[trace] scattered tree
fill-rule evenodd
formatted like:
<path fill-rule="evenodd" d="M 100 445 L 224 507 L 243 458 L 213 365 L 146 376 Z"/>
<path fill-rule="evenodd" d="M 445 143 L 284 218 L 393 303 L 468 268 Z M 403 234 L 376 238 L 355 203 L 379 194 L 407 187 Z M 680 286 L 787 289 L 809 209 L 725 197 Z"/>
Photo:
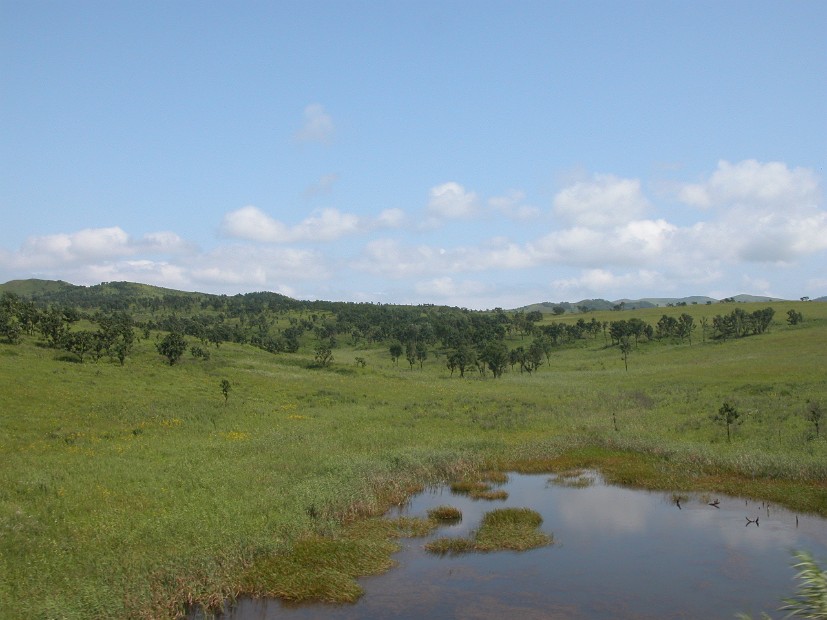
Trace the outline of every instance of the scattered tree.
<path fill-rule="evenodd" d="M 333 356 L 331 343 L 328 341 L 321 341 L 317 346 L 314 353 L 315 353 L 314 358 L 316 364 L 320 367 L 327 367 L 333 360 Z"/>
<path fill-rule="evenodd" d="M 629 338 L 626 334 L 620 338 L 620 342 L 619 344 L 626 371 L 628 372 L 628 357 L 632 350 L 632 346 Z"/>
<path fill-rule="evenodd" d="M 230 381 L 225 378 L 221 380 L 220 385 L 223 396 L 225 400 L 225 406 L 227 405 L 229 394 L 231 389 L 231 385 Z"/>
<path fill-rule="evenodd" d="M 503 342 L 499 340 L 495 340 L 487 343 L 481 355 L 481 359 L 485 362 L 495 378 L 500 378 L 509 362 L 509 353 L 507 345 Z"/>
<path fill-rule="evenodd" d="M 397 342 L 390 345 L 389 350 L 394 365 L 397 365 L 399 357 L 402 355 L 403 349 L 401 343 Z"/>
<path fill-rule="evenodd" d="M 156 348 L 159 353 L 167 358 L 170 366 L 178 362 L 183 354 L 187 349 L 187 343 L 183 335 L 178 332 L 169 332 L 161 341 L 156 344 Z"/>
<path fill-rule="evenodd" d="M 713 421 L 726 425 L 727 437 L 728 443 L 731 443 L 731 429 L 732 425 L 741 423 L 739 422 L 740 414 L 735 406 L 726 400 L 713 417 Z"/>
<path fill-rule="evenodd" d="M 793 309 L 787 310 L 787 323 L 790 325 L 796 325 L 804 321 L 803 314 Z"/>

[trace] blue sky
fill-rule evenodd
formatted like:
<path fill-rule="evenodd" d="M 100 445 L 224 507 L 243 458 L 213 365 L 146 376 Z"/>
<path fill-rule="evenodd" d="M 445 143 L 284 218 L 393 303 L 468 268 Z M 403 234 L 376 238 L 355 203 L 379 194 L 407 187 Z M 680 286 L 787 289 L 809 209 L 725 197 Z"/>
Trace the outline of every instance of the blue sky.
<path fill-rule="evenodd" d="M 827 2 L 479 1 L 54 2 L 0 0 L 0 281 L 36 277 L 88 284 L 121 279 L 220 294 L 272 290 L 302 299 L 449 304 L 472 308 L 511 307 L 542 301 L 752 293 L 788 298 L 827 295 L 827 210 L 824 195 L 827 142 Z"/>

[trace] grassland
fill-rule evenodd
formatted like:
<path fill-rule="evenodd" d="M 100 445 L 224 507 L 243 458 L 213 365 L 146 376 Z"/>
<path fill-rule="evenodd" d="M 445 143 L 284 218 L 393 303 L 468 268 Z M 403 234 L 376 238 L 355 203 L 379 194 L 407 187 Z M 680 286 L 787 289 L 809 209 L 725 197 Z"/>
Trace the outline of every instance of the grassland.
<path fill-rule="evenodd" d="M 537 373 L 507 372 L 500 380 L 468 373 L 466 378 L 451 377 L 435 350 L 421 368 L 392 364 L 385 345 L 353 345 L 342 339 L 329 368 L 314 368 L 312 346 L 306 343 L 298 353 L 273 355 L 247 345 L 223 344 L 206 360 L 187 357 L 171 367 L 155 351 L 153 335 L 139 342 L 124 366 L 104 360 L 81 364 L 25 335 L 20 345 L 0 344 L 0 594 L 5 618 L 174 618 L 190 602 L 213 604 L 242 592 L 275 593 L 288 598 L 355 593 L 353 576 L 390 567 L 394 533 L 371 520 L 424 484 L 464 479 L 488 470 L 555 471 L 597 467 L 613 482 L 675 491 L 702 490 L 747 494 L 827 517 L 827 422 L 818 438 L 803 413 L 808 399 L 827 405 L 827 303 L 738 304 L 748 310 L 772 305 L 777 320 L 767 334 L 723 342 L 702 342 L 700 327 L 689 344 L 646 342 L 630 353 L 628 373 L 616 347 L 606 347 L 602 336 L 556 350 Z M 637 317 L 654 324 L 663 313 L 690 312 L 696 321 L 730 309 L 717 305 L 589 314 L 600 320 Z M 725 429 L 709 419 L 727 399 L 744 414 L 728 444 Z M 782 321 L 789 307 L 803 312 L 805 323 L 789 327 Z M 318 566 L 337 571 L 319 584 Z M 220 385 L 224 378 L 232 385 L 226 404 Z M 509 346 L 529 343 L 515 336 Z"/>

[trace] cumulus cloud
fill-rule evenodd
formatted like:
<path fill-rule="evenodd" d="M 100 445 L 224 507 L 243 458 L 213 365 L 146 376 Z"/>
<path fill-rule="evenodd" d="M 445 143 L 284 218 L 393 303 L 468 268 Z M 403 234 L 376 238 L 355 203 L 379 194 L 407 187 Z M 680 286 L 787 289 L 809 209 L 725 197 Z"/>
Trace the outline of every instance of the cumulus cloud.
<path fill-rule="evenodd" d="M 305 107 L 303 114 L 303 124 L 300 130 L 296 134 L 297 141 L 309 143 L 315 142 L 320 143 L 327 144 L 332 141 L 334 130 L 333 120 L 321 104 L 314 103 Z"/>
<path fill-rule="evenodd" d="M 165 254 L 188 251 L 191 247 L 173 232 L 160 232 L 150 233 L 141 238 L 134 239 L 118 226 L 102 228 L 89 228 L 74 232 L 29 237 L 23 244 L 17 253 L 6 253 L 6 261 L 20 268 L 37 269 L 88 262 L 114 260 L 146 253 Z"/>
<path fill-rule="evenodd" d="M 525 193 L 519 190 L 511 190 L 504 195 L 489 198 L 488 203 L 493 210 L 502 214 L 511 219 L 519 220 L 523 221 L 533 219 L 540 215 L 540 210 L 536 207 L 524 204 L 525 198 Z"/>
<path fill-rule="evenodd" d="M 554 197 L 553 204 L 554 212 L 564 220 L 574 225 L 595 228 L 609 227 L 623 224 L 632 220 L 638 219 L 650 209 L 650 204 L 642 193 L 640 181 L 636 179 L 622 179 L 613 175 L 597 174 L 591 180 L 578 182 L 563 189 Z"/>
<path fill-rule="evenodd" d="M 550 233 L 527 245 L 539 261 L 582 266 L 596 266 L 608 264 L 625 265 L 643 264 L 659 258 L 665 252 L 678 228 L 664 220 L 635 220 L 610 229 L 590 228 L 579 226 Z"/>
<path fill-rule="evenodd" d="M 447 182 L 431 188 L 427 208 L 428 213 L 432 218 L 445 219 L 468 218 L 476 212 L 478 207 L 476 194 L 468 191 L 461 185 L 455 182 Z"/>
<path fill-rule="evenodd" d="M 404 213 L 396 208 L 382 211 L 377 218 L 363 218 L 331 208 L 323 209 L 309 216 L 297 224 L 289 226 L 273 218 L 257 207 L 249 205 L 230 212 L 224 216 L 220 229 L 224 235 L 232 238 L 271 243 L 290 243 L 310 241 L 333 241 L 345 236 L 380 228 L 390 228 L 400 226 L 404 219 Z"/>
<path fill-rule="evenodd" d="M 294 226 L 288 226 L 273 218 L 254 206 L 247 206 L 225 215 L 221 229 L 228 237 L 275 243 L 287 243 L 301 241 L 329 241 L 357 231 L 359 223 L 357 216 L 342 213 L 335 209 L 325 209 Z"/>
<path fill-rule="evenodd" d="M 783 162 L 762 163 L 755 160 L 747 160 L 734 164 L 721 159 L 716 170 L 705 183 L 683 185 L 679 191 L 678 198 L 686 204 L 703 208 L 718 206 L 741 207 L 762 209 L 793 208 L 813 208 L 819 203 L 820 197 L 818 178 L 812 170 L 804 168 L 789 169 Z"/>

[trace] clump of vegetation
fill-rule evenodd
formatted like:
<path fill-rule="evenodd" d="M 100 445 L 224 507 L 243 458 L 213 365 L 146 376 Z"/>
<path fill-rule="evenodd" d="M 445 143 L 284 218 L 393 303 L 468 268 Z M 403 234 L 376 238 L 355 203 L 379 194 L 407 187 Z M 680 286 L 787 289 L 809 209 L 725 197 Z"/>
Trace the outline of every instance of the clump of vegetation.
<path fill-rule="evenodd" d="M 469 538 L 441 538 L 427 544 L 425 549 L 434 554 L 457 554 L 465 552 L 489 552 L 505 550 L 522 551 L 553 544 L 553 537 L 538 530 L 543 521 L 539 512 L 526 508 L 504 508 L 487 512 L 483 517 L 479 529 Z"/>
<path fill-rule="evenodd" d="M 505 500 L 508 496 L 507 492 L 503 490 L 496 490 L 492 488 L 492 483 L 477 479 L 464 479 L 451 483 L 450 488 L 453 493 L 458 494 L 467 495 L 473 499 L 478 500 Z M 502 484 L 503 476 L 507 482 L 506 474 L 497 474 L 490 472 L 484 476 L 491 478 L 492 477 L 497 480 L 496 484 Z"/>
<path fill-rule="evenodd" d="M 727 442 L 731 444 L 731 427 L 736 424 L 740 424 L 741 415 L 735 405 L 728 401 L 726 401 L 719 409 L 717 413 L 712 416 L 713 421 L 725 425 L 727 434 Z"/>
<path fill-rule="evenodd" d="M 463 480 L 455 481 L 450 484 L 450 489 L 452 493 L 464 495 L 472 495 L 476 493 L 481 493 L 490 490 L 491 486 L 480 480 L 465 479 Z"/>
<path fill-rule="evenodd" d="M 784 618 L 799 617 L 813 620 L 827 618 L 827 570 L 823 570 L 809 553 L 797 550 L 794 554 L 795 560 L 793 566 L 797 571 L 796 579 L 800 582 L 795 596 L 783 599 L 784 605 L 778 610 L 790 612 Z M 751 620 L 750 616 L 746 614 L 738 614 L 739 620 Z M 771 620 L 770 616 L 765 613 L 760 617 L 764 620 Z"/>
<path fill-rule="evenodd" d="M 811 619 L 822 618 L 827 618 L 827 570 L 823 570 L 809 553 L 801 551 L 795 554 L 796 562 L 793 566 L 798 572 L 799 587 L 795 597 L 784 599 L 785 604 L 780 610 L 789 612 L 788 616 L 794 616 Z"/>
<path fill-rule="evenodd" d="M 428 517 L 434 520 L 444 522 L 458 522 L 462 520 L 462 514 L 461 510 L 455 507 L 446 505 L 441 505 L 427 511 Z"/>
<path fill-rule="evenodd" d="M 590 475 L 582 469 L 573 469 L 559 472 L 555 476 L 549 479 L 549 482 L 558 486 L 562 486 L 572 488 L 585 488 L 591 486 L 595 483 L 594 475 Z"/>

